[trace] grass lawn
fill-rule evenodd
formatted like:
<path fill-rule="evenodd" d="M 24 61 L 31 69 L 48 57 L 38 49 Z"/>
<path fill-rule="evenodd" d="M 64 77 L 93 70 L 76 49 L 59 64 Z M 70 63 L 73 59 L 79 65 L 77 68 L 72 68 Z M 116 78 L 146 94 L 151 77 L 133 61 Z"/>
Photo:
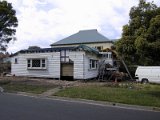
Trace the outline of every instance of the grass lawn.
<path fill-rule="evenodd" d="M 3 83 L 1 82 L 0 81 L 0 86 L 4 88 L 3 89 L 7 92 L 25 92 L 37 94 L 40 94 L 52 88 L 54 88 L 57 86 L 49 85 L 33 85 L 35 84 L 32 85 L 28 84 L 16 83 L 12 82 L 14 83 L 8 82 L 7 81 Z"/>
<path fill-rule="evenodd" d="M 68 88 L 64 90 L 62 90 L 55 94 L 57 96 L 69 97 L 74 98 L 90 99 L 91 100 L 104 101 L 115 102 L 129 104 L 137 105 L 150 106 L 160 107 L 160 85 L 146 84 L 147 85 L 137 84 L 123 84 L 121 83 L 117 85 L 107 85 L 99 86 L 93 85 L 87 86 L 83 86 Z"/>

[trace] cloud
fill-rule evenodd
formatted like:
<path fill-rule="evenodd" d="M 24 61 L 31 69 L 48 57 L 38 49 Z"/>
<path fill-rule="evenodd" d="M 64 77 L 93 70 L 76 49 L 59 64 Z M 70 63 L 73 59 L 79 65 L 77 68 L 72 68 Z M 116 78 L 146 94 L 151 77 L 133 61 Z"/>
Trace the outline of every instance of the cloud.
<path fill-rule="evenodd" d="M 120 37 L 122 30 L 122 26 L 128 23 L 129 15 L 129 11 L 131 7 L 138 4 L 138 0 L 7 0 L 12 3 L 17 12 L 17 16 L 19 21 L 19 25 L 16 33 L 17 39 L 14 43 L 14 45 L 12 41 L 9 45 L 8 52 L 15 52 L 22 49 L 26 49 L 32 45 L 37 45 L 41 47 L 50 47 L 49 45 L 56 41 L 75 33 L 83 29 L 98 29 L 99 32 L 103 34 L 107 37 L 111 39 L 115 39 Z M 159 0 L 155 0 L 155 4 L 159 4 Z M 147 0 L 150 1 L 152 0 Z"/>

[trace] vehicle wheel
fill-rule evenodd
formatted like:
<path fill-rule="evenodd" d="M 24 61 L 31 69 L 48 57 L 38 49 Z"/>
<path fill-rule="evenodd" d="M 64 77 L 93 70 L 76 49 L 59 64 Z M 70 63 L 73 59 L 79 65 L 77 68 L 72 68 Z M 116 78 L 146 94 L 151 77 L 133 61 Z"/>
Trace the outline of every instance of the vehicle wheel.
<path fill-rule="evenodd" d="M 148 79 L 142 79 L 141 83 L 143 84 L 147 84 L 149 82 Z"/>

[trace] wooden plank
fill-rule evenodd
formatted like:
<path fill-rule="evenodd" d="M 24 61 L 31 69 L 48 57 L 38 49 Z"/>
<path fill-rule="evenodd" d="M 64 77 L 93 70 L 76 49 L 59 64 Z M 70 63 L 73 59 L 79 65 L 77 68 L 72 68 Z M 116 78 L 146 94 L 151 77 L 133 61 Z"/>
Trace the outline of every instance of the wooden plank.
<path fill-rule="evenodd" d="M 62 64 L 61 63 L 61 68 L 62 72 L 61 70 L 62 76 L 73 76 L 73 64 L 72 63 L 66 64 L 68 63 L 64 64 L 66 63 Z"/>

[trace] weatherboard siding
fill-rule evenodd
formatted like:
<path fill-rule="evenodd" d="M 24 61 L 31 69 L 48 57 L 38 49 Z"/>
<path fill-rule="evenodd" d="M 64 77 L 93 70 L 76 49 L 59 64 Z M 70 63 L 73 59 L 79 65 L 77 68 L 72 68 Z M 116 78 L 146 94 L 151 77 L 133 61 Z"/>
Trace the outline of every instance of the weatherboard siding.
<path fill-rule="evenodd" d="M 98 69 L 90 70 L 89 67 L 89 63 L 90 59 L 93 59 L 98 60 L 98 59 L 95 54 L 88 54 L 82 51 L 78 51 L 74 52 L 70 52 L 69 55 L 69 56 L 72 61 L 74 61 L 74 69 L 73 67 L 74 73 L 74 79 L 89 79 L 97 77 L 98 73 Z"/>
<path fill-rule="evenodd" d="M 87 54 L 84 59 L 85 63 L 84 61 L 85 65 L 84 63 L 85 68 L 84 69 L 85 71 L 84 74 L 85 72 L 84 77 L 86 79 L 96 78 L 98 74 L 98 68 L 96 69 L 90 69 L 89 65 L 90 67 L 90 59 L 98 60 L 98 59 L 95 55 Z"/>
<path fill-rule="evenodd" d="M 84 71 L 83 64 L 84 60 L 83 62 L 83 57 L 85 54 L 85 52 L 81 51 L 77 51 L 73 52 L 69 52 L 69 57 L 74 63 L 73 68 L 74 66 L 73 71 L 74 71 L 73 73 L 74 77 L 73 75 L 74 79 L 84 79 Z"/>
<path fill-rule="evenodd" d="M 12 57 L 12 64 L 11 68 L 12 66 L 11 72 L 17 76 L 24 76 L 39 77 L 43 77 L 56 78 L 60 78 L 60 53 L 58 52 L 53 52 L 51 53 L 37 53 L 19 54 L 16 56 Z M 27 69 L 27 59 L 29 59 L 30 58 L 46 58 L 47 62 L 46 67 L 47 65 L 47 69 L 41 70 L 36 70 L 38 69 L 31 70 Z M 15 64 L 14 62 L 15 58 L 17 58 L 17 62 L 19 63 Z"/>
<path fill-rule="evenodd" d="M 33 53 L 19 54 L 13 57 L 12 58 L 12 66 L 11 72 L 17 76 L 22 76 L 35 77 L 39 77 L 56 78 L 60 78 L 61 69 L 60 68 L 60 52 L 51 52 L 47 53 Z M 90 54 L 83 51 L 71 51 L 67 53 L 67 57 L 68 55 L 71 61 L 72 59 L 73 63 L 73 78 L 76 79 L 88 79 L 96 77 L 98 73 L 98 71 L 97 69 L 93 70 L 90 70 L 89 67 L 89 60 L 92 59 L 98 60 L 98 59 L 95 54 Z M 33 69 L 27 69 L 27 59 L 29 59 L 30 58 L 45 58 L 47 61 L 47 65 L 46 63 L 47 69 L 41 70 L 36 69 L 32 70 Z M 15 58 L 17 58 L 17 64 L 14 63 Z"/>

